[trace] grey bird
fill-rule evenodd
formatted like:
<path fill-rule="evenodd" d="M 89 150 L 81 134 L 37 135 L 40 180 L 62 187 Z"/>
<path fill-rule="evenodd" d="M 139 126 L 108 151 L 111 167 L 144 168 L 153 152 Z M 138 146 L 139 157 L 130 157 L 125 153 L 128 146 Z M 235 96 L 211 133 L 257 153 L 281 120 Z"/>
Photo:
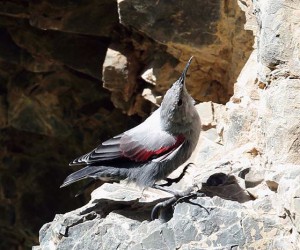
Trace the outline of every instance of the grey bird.
<path fill-rule="evenodd" d="M 76 159 L 70 163 L 70 166 L 77 165 L 85 165 L 85 167 L 73 173 L 67 177 L 61 187 L 66 186 L 80 180 L 88 178 L 99 179 L 105 182 L 118 181 L 126 179 L 130 182 L 134 182 L 141 187 L 147 187 L 154 186 L 155 182 L 164 179 L 173 171 L 186 161 L 191 155 L 196 146 L 199 137 L 201 124 L 199 116 L 194 105 L 194 100 L 187 91 L 185 84 L 186 74 L 192 59 L 191 57 L 179 78 L 166 93 L 160 107 L 154 112 L 141 124 L 129 130 L 106 141 L 90 152 Z"/>

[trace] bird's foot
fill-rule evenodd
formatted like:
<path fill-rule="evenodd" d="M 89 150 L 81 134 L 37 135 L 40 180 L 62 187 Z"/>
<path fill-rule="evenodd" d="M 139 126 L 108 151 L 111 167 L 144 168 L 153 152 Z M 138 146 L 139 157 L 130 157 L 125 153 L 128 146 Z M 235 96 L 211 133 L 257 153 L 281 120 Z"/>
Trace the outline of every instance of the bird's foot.
<path fill-rule="evenodd" d="M 155 185 L 154 188 L 170 193 L 174 196 L 170 198 L 155 205 L 151 213 L 151 219 L 153 220 L 157 218 L 162 217 L 166 222 L 169 218 L 170 220 L 170 215 L 174 208 L 177 204 L 184 201 L 188 201 L 190 203 L 189 199 L 199 197 L 203 197 L 206 195 L 203 193 L 198 192 L 196 186 L 193 186 L 184 191 L 180 192 L 167 189 L 158 185 Z M 198 204 L 196 205 L 198 205 L 206 210 L 207 214 L 208 213 L 210 212 L 204 207 Z M 172 211 L 169 210 L 172 209 Z"/>

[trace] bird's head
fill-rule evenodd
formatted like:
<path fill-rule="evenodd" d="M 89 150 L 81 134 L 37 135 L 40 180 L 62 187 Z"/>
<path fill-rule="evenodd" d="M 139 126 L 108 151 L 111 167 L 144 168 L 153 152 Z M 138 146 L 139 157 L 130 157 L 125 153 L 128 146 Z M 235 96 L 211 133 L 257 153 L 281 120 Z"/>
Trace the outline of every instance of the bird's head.
<path fill-rule="evenodd" d="M 195 112 L 194 101 L 187 91 L 185 84 L 185 81 L 187 72 L 192 60 L 192 56 L 186 65 L 184 70 L 179 78 L 166 93 L 162 102 L 160 115 L 161 115 L 162 126 L 168 131 L 176 132 L 186 124 L 191 123 L 194 118 Z"/>

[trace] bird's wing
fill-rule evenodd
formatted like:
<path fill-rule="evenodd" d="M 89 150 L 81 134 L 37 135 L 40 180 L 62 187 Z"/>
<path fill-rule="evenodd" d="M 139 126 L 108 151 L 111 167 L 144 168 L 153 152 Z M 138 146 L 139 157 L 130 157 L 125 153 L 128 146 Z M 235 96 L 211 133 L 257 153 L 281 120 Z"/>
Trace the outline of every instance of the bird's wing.
<path fill-rule="evenodd" d="M 165 157 L 180 146 L 184 141 L 184 137 L 180 135 L 176 136 L 169 134 L 161 129 L 160 118 L 158 110 L 140 125 L 103 143 L 91 152 L 76 159 L 69 165 L 101 163 L 99 162 L 118 160 L 128 160 L 136 162 L 145 162 L 149 160 L 164 156 L 165 154 Z"/>
<path fill-rule="evenodd" d="M 120 134 L 120 135 L 114 137 L 104 142 L 96 148 L 90 152 L 77 158 L 69 164 L 71 166 L 76 165 L 89 164 L 102 161 L 107 161 L 117 159 L 122 157 L 122 153 L 120 149 L 120 140 L 124 134 Z"/>

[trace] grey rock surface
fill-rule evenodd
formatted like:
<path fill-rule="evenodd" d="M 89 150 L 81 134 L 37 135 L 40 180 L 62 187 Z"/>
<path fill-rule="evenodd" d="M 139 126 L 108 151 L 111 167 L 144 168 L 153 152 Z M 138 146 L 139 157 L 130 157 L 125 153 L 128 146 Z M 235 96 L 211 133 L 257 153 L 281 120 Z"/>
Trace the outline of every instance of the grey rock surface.
<path fill-rule="evenodd" d="M 199 198 L 191 200 L 191 203 L 180 203 L 175 206 L 173 218 L 164 224 L 158 220 L 150 221 L 139 218 L 137 210 L 116 210 L 103 217 L 94 212 L 79 216 L 76 211 L 63 215 L 58 215 L 52 223 L 45 224 L 40 231 L 40 249 L 164 249 L 259 249 L 276 249 L 283 244 L 297 250 L 296 243 L 291 240 L 290 228 L 284 226 L 288 218 L 277 219 L 272 215 L 276 213 L 272 204 L 272 197 L 265 197 L 261 200 L 253 201 L 246 205 L 237 202 L 224 200 L 218 197 L 212 198 Z M 282 241 L 278 241 L 279 235 Z"/>

